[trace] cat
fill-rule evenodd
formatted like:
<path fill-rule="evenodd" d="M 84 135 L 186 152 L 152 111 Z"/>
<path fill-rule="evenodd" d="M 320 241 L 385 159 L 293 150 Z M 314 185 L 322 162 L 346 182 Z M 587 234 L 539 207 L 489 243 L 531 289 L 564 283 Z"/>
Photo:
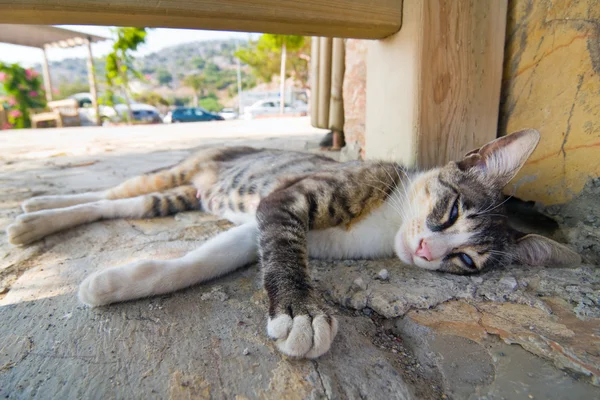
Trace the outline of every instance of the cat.
<path fill-rule="evenodd" d="M 509 227 L 504 209 L 502 189 L 517 173 L 538 144 L 541 135 L 535 130 L 527 129 L 495 140 L 467 154 L 462 160 L 421 172 L 393 163 L 371 161 L 339 163 L 321 155 L 244 147 L 226 147 L 202 150 L 177 165 L 128 180 L 116 187 L 103 191 L 71 195 L 34 197 L 23 203 L 24 214 L 7 228 L 8 240 L 15 245 L 26 245 L 55 232 L 103 219 L 163 217 L 187 210 L 203 210 L 228 220 L 237 225 L 202 244 L 199 248 L 177 259 L 142 261 L 94 272 L 81 283 L 78 294 L 80 300 L 91 307 L 172 292 L 219 276 L 260 259 L 264 286 L 269 300 L 267 332 L 282 353 L 299 358 L 316 358 L 328 351 L 338 330 L 338 322 L 314 290 L 307 269 L 308 258 L 343 259 L 397 257 L 404 263 L 431 270 L 459 274 L 468 274 L 514 262 L 532 265 L 580 263 L 580 257 L 567 247 L 542 236 L 521 233 Z"/>

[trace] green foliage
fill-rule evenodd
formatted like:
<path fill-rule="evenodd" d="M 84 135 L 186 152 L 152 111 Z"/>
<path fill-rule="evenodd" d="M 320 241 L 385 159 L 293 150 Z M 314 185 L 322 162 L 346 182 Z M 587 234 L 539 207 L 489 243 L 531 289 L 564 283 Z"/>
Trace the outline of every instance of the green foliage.
<path fill-rule="evenodd" d="M 171 73 L 166 69 L 165 68 L 161 68 L 156 71 L 157 75 L 157 79 L 161 85 L 168 85 L 173 81 L 173 77 Z"/>
<path fill-rule="evenodd" d="M 195 75 L 190 75 L 186 76 L 183 80 L 184 85 L 188 86 L 189 87 L 193 90 L 195 94 L 202 93 L 204 90 L 206 84 L 206 80 L 204 75 L 202 74 L 193 74 Z"/>
<path fill-rule="evenodd" d="M 132 52 L 136 51 L 140 45 L 144 43 L 146 38 L 147 33 L 146 28 L 141 28 L 123 27 L 114 30 L 117 37 L 113 45 L 113 51 L 107 55 L 106 62 L 106 78 L 109 85 L 126 85 L 128 82 L 128 75 L 132 74 L 142 80 L 143 76 L 134 68 Z"/>
<path fill-rule="evenodd" d="M 197 57 L 193 57 L 191 61 L 193 66 L 198 69 L 202 69 L 205 67 L 206 61 L 201 57 L 195 56 Z"/>
<path fill-rule="evenodd" d="M 235 52 L 235 56 L 239 58 L 241 62 L 249 66 L 256 77 L 265 82 L 270 82 L 273 76 L 280 74 L 281 45 L 285 42 L 287 53 L 287 67 L 291 69 L 292 75 L 303 82 L 307 82 L 309 70 L 310 38 L 301 36 L 264 34 L 256 42 L 252 42 L 248 48 L 243 48 Z"/>
<path fill-rule="evenodd" d="M 139 79 L 144 81 L 143 75 L 135 69 L 132 53 L 137 50 L 139 46 L 145 42 L 147 33 L 146 28 L 121 27 L 115 29 L 116 39 L 113 45 L 113 51 L 106 56 L 106 79 L 109 89 L 104 99 L 109 105 L 112 100 L 114 86 L 121 86 L 126 96 L 128 92 L 129 75 L 133 75 Z"/>
<path fill-rule="evenodd" d="M 90 92 L 89 84 L 81 82 L 77 82 L 67 83 L 65 82 L 60 85 L 58 89 L 58 93 L 54 96 L 57 100 L 64 99 L 75 94 L 85 92 Z"/>
<path fill-rule="evenodd" d="M 218 112 L 222 110 L 224 106 L 220 104 L 217 96 L 214 92 L 210 92 L 207 96 L 200 99 L 199 102 L 199 106 L 211 112 Z"/>
<path fill-rule="evenodd" d="M 31 69 L 25 69 L 17 64 L 8 65 L 0 62 L 0 84 L 3 84 L 6 97 L 4 106 L 8 111 L 8 126 L 1 127 L 4 129 L 13 128 L 25 128 L 30 127 L 29 110 L 31 109 L 42 108 L 46 106 L 45 94 L 42 88 L 42 81 L 37 73 Z"/>
<path fill-rule="evenodd" d="M 291 51 L 297 50 L 303 46 L 305 40 L 304 36 L 289 35 L 269 34 L 263 34 L 259 40 L 260 41 L 262 40 L 265 45 L 270 48 L 274 51 L 282 48 L 283 44 L 285 44 L 288 50 Z"/>
<path fill-rule="evenodd" d="M 191 101 L 192 100 L 188 97 L 175 97 L 173 100 L 173 105 L 180 107 L 188 105 Z"/>
<path fill-rule="evenodd" d="M 134 98 L 137 102 L 149 104 L 155 106 L 169 106 L 170 104 L 168 100 L 164 98 L 159 94 L 155 92 L 147 92 L 135 95 Z"/>

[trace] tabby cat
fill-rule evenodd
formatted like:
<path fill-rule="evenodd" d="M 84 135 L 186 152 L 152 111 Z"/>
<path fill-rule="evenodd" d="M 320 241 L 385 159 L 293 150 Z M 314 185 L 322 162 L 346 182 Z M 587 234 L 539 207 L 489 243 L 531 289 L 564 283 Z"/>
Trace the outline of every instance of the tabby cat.
<path fill-rule="evenodd" d="M 381 258 L 397 255 L 402 262 L 431 270 L 460 274 L 467 274 L 514 262 L 535 265 L 578 263 L 580 257 L 565 246 L 538 235 L 526 235 L 510 228 L 504 211 L 502 189 L 516 174 L 538 144 L 540 134 L 534 130 L 524 130 L 493 141 L 469 153 L 460 161 L 422 172 L 408 169 L 396 163 L 368 162 L 339 163 L 319 155 L 244 147 L 225 147 L 200 151 L 176 166 L 131 179 L 112 189 L 73 195 L 35 197 L 23 203 L 24 212 L 7 229 L 9 241 L 16 245 L 25 245 L 56 232 L 102 219 L 163 217 L 187 210 L 203 210 L 233 222 L 237 226 L 209 240 L 197 249 L 178 259 L 141 261 L 96 272 L 85 279 L 79 289 L 79 299 L 87 305 L 97 306 L 171 292 L 217 277 L 260 259 L 264 284 L 269 300 L 267 332 L 282 353 L 295 357 L 315 358 L 328 351 L 338 329 L 338 323 L 315 291 L 307 271 L 308 258 L 334 259 Z"/>

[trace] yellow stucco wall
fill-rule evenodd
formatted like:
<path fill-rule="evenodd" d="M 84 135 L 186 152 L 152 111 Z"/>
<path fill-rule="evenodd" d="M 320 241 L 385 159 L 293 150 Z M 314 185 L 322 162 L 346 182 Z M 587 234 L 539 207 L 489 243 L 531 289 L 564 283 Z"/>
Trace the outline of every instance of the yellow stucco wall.
<path fill-rule="evenodd" d="M 499 132 L 501 135 L 525 128 L 537 128 L 542 134 L 541 143 L 513 182 L 517 185 L 516 196 L 525 200 L 535 200 L 547 205 L 565 203 L 581 190 L 590 177 L 600 176 L 600 0 L 553 1 L 547 0 L 509 0 L 508 20 Z M 506 192 L 512 194 L 515 187 L 508 186 Z"/>

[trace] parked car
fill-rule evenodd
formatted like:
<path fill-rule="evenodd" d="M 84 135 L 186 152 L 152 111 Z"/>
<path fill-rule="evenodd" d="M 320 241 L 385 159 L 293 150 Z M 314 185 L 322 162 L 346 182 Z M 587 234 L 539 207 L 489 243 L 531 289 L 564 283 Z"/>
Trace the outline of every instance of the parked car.
<path fill-rule="evenodd" d="M 244 111 L 243 119 L 249 120 L 260 116 L 280 114 L 280 101 L 277 97 L 272 99 L 266 99 L 260 100 L 256 102 L 250 106 L 245 108 Z M 284 113 L 292 112 L 293 108 L 288 104 L 284 104 Z"/>
<path fill-rule="evenodd" d="M 134 121 L 153 123 L 162 123 L 162 119 L 160 115 L 158 110 L 154 107 L 150 105 L 141 103 L 130 103 Z M 126 104 L 118 104 L 114 106 L 114 107 L 117 112 L 122 120 L 125 120 L 128 112 Z"/>
<path fill-rule="evenodd" d="M 226 120 L 232 120 L 238 118 L 239 115 L 238 114 L 233 108 L 224 108 L 223 110 L 218 113 L 218 114 Z"/>
<path fill-rule="evenodd" d="M 114 107 L 103 105 L 99 105 L 100 118 L 102 125 L 106 125 L 111 122 L 117 122 L 127 120 L 127 105 L 120 102 L 116 97 L 113 101 L 115 103 Z M 133 102 L 131 106 L 134 121 L 154 123 L 161 123 L 162 119 L 158 110 L 153 106 L 146 104 Z M 80 112 L 81 116 L 91 121 L 95 119 L 94 111 L 92 107 L 92 98 L 90 93 L 78 93 L 68 97 L 75 99 L 79 102 Z"/>
<path fill-rule="evenodd" d="M 163 121 L 166 123 L 201 122 L 199 121 L 221 121 L 225 119 L 222 116 L 215 114 L 201 108 L 185 107 L 187 108 L 178 108 L 172 111 L 168 112 Z"/>

